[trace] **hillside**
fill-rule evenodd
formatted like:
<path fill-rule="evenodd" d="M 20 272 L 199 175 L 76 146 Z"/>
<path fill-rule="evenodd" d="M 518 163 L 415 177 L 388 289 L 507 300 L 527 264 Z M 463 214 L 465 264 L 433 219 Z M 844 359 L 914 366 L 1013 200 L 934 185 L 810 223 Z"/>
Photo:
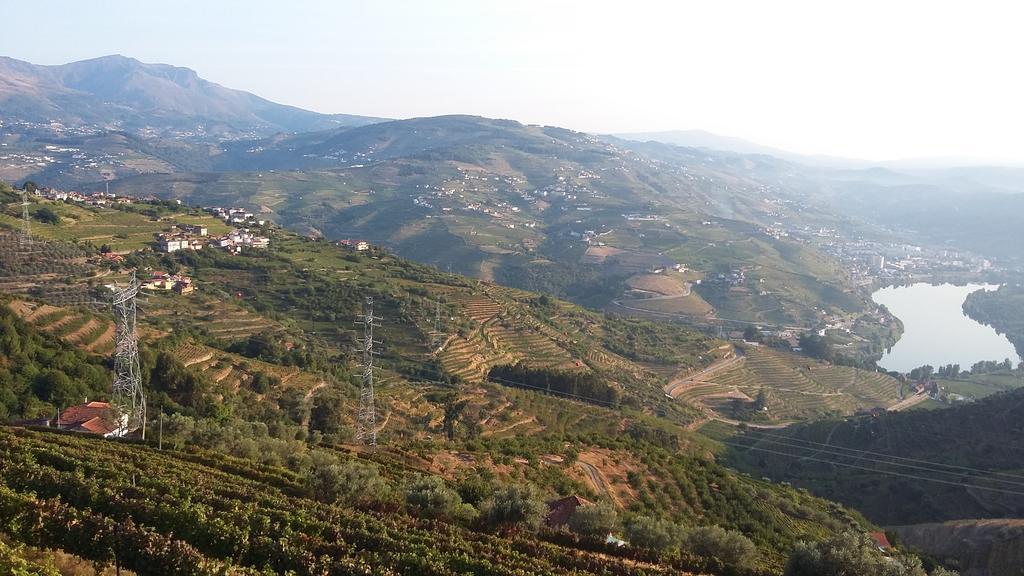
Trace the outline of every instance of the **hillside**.
<path fill-rule="evenodd" d="M 989 325 L 1006 336 L 1015 347 L 1019 356 L 1024 357 L 1024 287 L 1017 285 L 1004 285 L 994 291 L 978 291 L 969 295 L 963 305 L 964 312 L 976 321 Z"/>
<path fill-rule="evenodd" d="M 846 416 L 876 408 L 887 408 L 896 404 L 900 393 L 900 383 L 889 375 L 814 360 L 786 351 L 756 346 L 745 346 L 737 360 L 711 373 L 671 384 L 667 390 L 677 399 L 714 410 L 718 415 L 756 422 L 790 422 L 830 416 Z M 760 407 L 753 408 L 759 397 Z"/>
<path fill-rule="evenodd" d="M 908 545 L 929 555 L 955 562 L 964 576 L 1014 576 L 1020 573 L 1020 567 L 1024 565 L 1024 520 L 968 520 L 929 524 L 893 527 L 893 531 Z"/>
<path fill-rule="evenodd" d="M 57 225 L 38 225 L 37 247 L 70 261 L 60 276 L 28 268 L 17 257 L 6 263 L 12 290 L 0 314 L 19 336 L 4 340 L 9 350 L 27 350 L 21 342 L 32 339 L 48 350 L 64 350 L 99 374 L 92 389 L 59 392 L 27 384 L 4 403 L 8 420 L 48 416 L 82 396 L 103 399 L 110 319 L 104 308 L 89 305 L 105 297 L 97 283 L 124 282 L 127 267 L 185 273 L 194 279 L 197 291 L 186 295 L 147 290 L 140 317 L 142 371 L 152 414 L 164 413 L 164 446 L 205 448 L 247 460 L 243 467 L 215 455 L 202 469 L 175 461 L 167 467 L 195 478 L 213 474 L 209 468 L 267 470 L 268 478 L 289 478 L 283 498 L 308 498 L 274 505 L 303 510 L 313 502 L 296 484 L 307 472 L 306 450 L 351 450 L 357 399 L 354 318 L 369 293 L 382 320 L 377 399 L 380 472 L 397 491 L 411 472 L 441 477 L 457 486 L 482 478 L 502 484 L 531 484 L 546 498 L 575 494 L 614 505 L 624 530 L 638 516 L 671 520 L 680 535 L 693 527 L 716 525 L 743 532 L 757 547 L 759 569 L 777 573 L 796 541 L 826 537 L 850 526 L 869 527 L 857 514 L 791 489 L 738 475 L 716 463 L 707 440 L 682 428 L 700 418 L 697 410 L 662 393 L 667 380 L 696 372 L 727 352 L 730 346 L 677 326 L 599 314 L 556 299 L 441 272 L 374 248 L 361 253 L 329 242 L 306 239 L 272 226 L 259 230 L 271 238 L 270 248 L 231 255 L 213 248 L 162 255 L 142 250 L 118 264 L 102 260 L 85 238 L 137 247 L 156 222 L 139 214 L 155 214 L 164 225 L 203 218 L 198 212 L 169 203 L 137 203 L 116 209 L 49 205 L 62 219 Z M 554 383 L 566 373 L 585 384 L 592 375 L 612 393 L 612 400 L 530 383 L 538 376 Z M 688 556 L 663 556 L 656 567 L 649 553 L 637 551 L 629 570 L 715 569 Z M 230 556 L 241 571 L 238 553 L 210 547 L 194 532 L 173 532 L 213 565 Z M 62 456 L 84 463 L 107 450 L 137 449 L 79 439 Z M 586 553 L 558 548 L 549 553 L 558 559 L 540 573 Z M 167 538 L 166 525 L 149 518 L 137 521 Z M 495 378 L 493 369 L 513 365 L 515 379 Z M 120 225 L 120 231 L 101 240 L 108 222 Z M 542 540 L 565 547 L 564 537 L 541 536 Z M 433 334 L 439 301 L 441 310 L 440 335 Z M 407 522 L 373 514 L 377 522 Z M 278 494 L 262 485 L 243 489 Z M 72 547 L 64 552 L 89 556 L 90 552 Z M 37 286 L 17 290 L 13 287 L 28 280 Z M 47 434 L 31 442 L 49 446 Z"/>
<path fill-rule="evenodd" d="M 721 437 L 729 448 L 729 460 L 744 470 L 807 487 L 819 495 L 840 501 L 863 512 L 869 518 L 883 525 L 924 523 L 967 518 L 1012 518 L 1024 515 L 1024 492 L 1021 488 L 1021 430 L 1024 414 L 1024 389 L 989 395 L 973 403 L 945 409 L 886 413 L 841 421 L 832 420 L 810 423 L 770 432 L 752 430 L 735 436 L 729 433 Z"/>
<path fill-rule="evenodd" d="M 0 56 L 0 106 L 4 111 L 4 120 L 48 124 L 56 121 L 68 128 L 91 126 L 133 131 L 149 130 L 161 134 L 195 132 L 212 136 L 235 135 L 265 135 L 281 131 L 298 132 L 371 122 L 376 119 L 354 116 L 321 114 L 271 102 L 246 92 L 226 88 L 200 78 L 194 70 L 162 64 L 147 64 L 128 57 L 115 55 L 53 66 L 42 66 Z"/>
<path fill-rule="evenodd" d="M 607 306 L 624 294 L 629 278 L 678 265 L 709 275 L 743 270 L 746 280 L 740 285 L 705 283 L 695 290 L 712 308 L 684 303 L 655 311 L 703 323 L 712 318 L 780 325 L 810 325 L 819 322 L 822 313 L 858 313 L 868 302 L 849 282 L 844 271 L 808 240 L 768 236 L 762 226 L 775 221 L 807 222 L 812 209 L 765 198 L 761 183 L 723 170 L 709 153 L 655 161 L 622 145 L 564 129 L 467 116 L 454 116 L 385 122 L 362 127 L 231 144 L 213 160 L 215 172 L 142 175 L 112 182 L 110 189 L 129 194 L 150 193 L 191 203 L 247 206 L 264 213 L 282 225 L 334 239 L 362 237 L 412 259 L 519 288 L 552 293 L 594 307 Z M 627 303 L 618 313 L 650 315 Z"/>

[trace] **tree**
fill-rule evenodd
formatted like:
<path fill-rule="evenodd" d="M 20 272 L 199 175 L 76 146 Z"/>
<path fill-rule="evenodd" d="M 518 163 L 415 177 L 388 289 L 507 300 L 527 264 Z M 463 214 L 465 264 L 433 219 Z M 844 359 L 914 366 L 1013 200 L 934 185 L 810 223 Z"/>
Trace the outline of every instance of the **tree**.
<path fill-rule="evenodd" d="M 680 528 L 671 521 L 660 519 L 655 519 L 644 516 L 636 516 L 624 524 L 625 539 L 633 546 L 650 550 L 660 553 L 666 552 L 674 547 L 677 542 L 676 535 Z"/>
<path fill-rule="evenodd" d="M 326 392 L 314 396 L 313 402 L 310 412 L 309 427 L 311 431 L 316 431 L 329 436 L 336 436 L 342 432 L 345 427 L 344 420 L 344 400 L 337 393 Z"/>
<path fill-rule="evenodd" d="M 793 550 L 786 564 L 784 576 L 851 576 L 855 575 L 890 576 L 927 576 L 918 558 L 904 555 L 884 556 L 879 552 L 874 541 L 865 534 L 848 532 L 833 537 L 825 541 L 813 543 L 800 543 Z"/>
<path fill-rule="evenodd" d="M 744 329 L 743 336 L 744 340 L 750 342 L 763 342 L 763 335 L 760 330 L 756 325 L 749 325 Z"/>
<path fill-rule="evenodd" d="M 427 476 L 416 479 L 406 490 L 406 503 L 414 514 L 421 517 L 449 520 L 471 520 L 476 516 L 476 511 L 472 506 L 465 504 L 457 491 L 448 486 L 444 480 L 437 476 Z"/>
<path fill-rule="evenodd" d="M 546 505 L 540 498 L 536 489 L 531 485 L 517 486 L 513 485 L 500 488 L 489 498 L 481 504 L 481 517 L 491 527 L 509 528 L 520 527 L 532 530 L 538 528 L 546 513 Z"/>
<path fill-rule="evenodd" d="M 681 548 L 702 557 L 710 559 L 717 559 L 727 566 L 742 570 L 753 569 L 756 565 L 759 555 L 756 546 L 745 536 L 741 533 L 716 526 L 704 526 L 686 530 L 681 536 Z"/>
<path fill-rule="evenodd" d="M 765 390 L 762 385 L 756 397 L 754 404 L 754 410 L 760 411 L 764 409 L 767 405 L 767 399 Z"/>
<path fill-rule="evenodd" d="M 578 535 L 584 537 L 604 537 L 616 529 L 618 525 L 618 513 L 614 506 L 606 502 L 601 502 L 596 505 L 577 507 L 568 522 L 569 528 Z"/>
<path fill-rule="evenodd" d="M 320 454 L 314 454 L 313 461 L 305 475 L 305 486 L 315 498 L 328 502 L 337 502 L 354 506 L 368 506 L 387 500 L 391 492 L 391 487 L 380 474 L 376 466 L 353 460 L 338 462 L 331 457 Z"/>
<path fill-rule="evenodd" d="M 48 206 L 44 206 L 34 212 L 34 218 L 42 223 L 54 225 L 61 223 L 61 217 L 53 209 Z"/>
<path fill-rule="evenodd" d="M 456 395 L 452 394 L 446 399 L 444 405 L 444 417 L 442 425 L 447 439 L 452 442 L 455 438 L 456 430 L 461 415 L 468 404 L 467 400 L 459 401 Z"/>
<path fill-rule="evenodd" d="M 808 332 L 801 335 L 799 340 L 800 346 L 804 353 L 814 358 L 829 361 L 833 361 L 835 354 L 832 345 L 828 342 L 826 338 L 815 333 Z"/>

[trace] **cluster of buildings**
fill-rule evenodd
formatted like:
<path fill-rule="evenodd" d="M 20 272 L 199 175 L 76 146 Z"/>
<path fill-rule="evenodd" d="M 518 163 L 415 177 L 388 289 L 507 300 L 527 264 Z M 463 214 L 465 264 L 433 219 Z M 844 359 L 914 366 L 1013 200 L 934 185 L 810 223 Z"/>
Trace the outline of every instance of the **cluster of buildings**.
<path fill-rule="evenodd" d="M 128 196 L 119 196 L 113 193 L 103 192 L 98 192 L 90 194 L 85 194 L 74 191 L 65 191 L 54 188 L 42 187 L 36 190 L 35 194 L 48 200 L 97 206 L 108 206 L 116 204 L 131 204 L 135 199 Z"/>
<path fill-rule="evenodd" d="M 224 249 L 237 255 L 244 248 L 262 249 L 269 247 L 270 238 L 255 234 L 248 229 L 235 229 L 223 235 L 215 237 L 209 237 L 207 226 L 178 223 L 174 230 L 157 234 L 157 242 L 159 251 L 169 253 L 185 250 L 194 250 L 201 249 L 207 246 Z"/>
<path fill-rule="evenodd" d="M 364 240 L 342 239 L 337 241 L 337 245 L 341 247 L 357 251 L 364 251 L 369 250 L 370 244 Z"/>
<path fill-rule="evenodd" d="M 186 295 L 191 293 L 195 290 L 195 286 L 191 278 L 183 275 L 171 274 L 160 271 L 154 271 L 149 279 L 143 282 L 140 287 L 144 289 L 155 290 L 172 291 L 177 294 Z"/>
<path fill-rule="evenodd" d="M 992 263 L 986 259 L 966 252 L 930 248 L 905 244 L 875 242 L 866 240 L 856 240 L 847 242 L 835 241 L 827 243 L 822 246 L 823 251 L 841 261 L 849 272 L 854 282 L 859 285 L 868 286 L 878 281 L 887 282 L 898 282 L 935 273 L 956 272 L 982 272 L 992 269 Z"/>
<path fill-rule="evenodd" d="M 257 218 L 255 214 L 244 209 L 236 207 L 232 208 L 212 207 L 206 207 L 205 211 L 231 225 L 250 226 L 264 226 L 265 220 Z"/>

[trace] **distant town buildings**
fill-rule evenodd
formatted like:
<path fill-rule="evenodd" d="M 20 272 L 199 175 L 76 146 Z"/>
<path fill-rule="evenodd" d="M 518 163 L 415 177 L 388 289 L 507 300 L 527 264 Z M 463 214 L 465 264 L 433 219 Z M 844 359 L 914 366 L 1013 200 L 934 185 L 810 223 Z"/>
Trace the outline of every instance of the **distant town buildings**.
<path fill-rule="evenodd" d="M 191 278 L 183 275 L 173 275 L 160 271 L 154 271 L 149 279 L 141 283 L 140 288 L 151 290 L 157 290 L 172 291 L 177 294 L 186 295 L 194 292 L 195 288 L 194 284 Z"/>

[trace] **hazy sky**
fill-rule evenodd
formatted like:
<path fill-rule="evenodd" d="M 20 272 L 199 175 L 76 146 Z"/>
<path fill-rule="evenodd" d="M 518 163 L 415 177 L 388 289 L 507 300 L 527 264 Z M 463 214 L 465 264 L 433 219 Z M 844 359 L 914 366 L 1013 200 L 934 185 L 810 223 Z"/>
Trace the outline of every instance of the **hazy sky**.
<path fill-rule="evenodd" d="M 796 151 L 875 159 L 944 156 L 1024 161 L 1023 11 L 1012 2 L 809 1 L 587 1 L 395 0 L 280 2 L 164 1 L 63 2 L 0 0 L 0 16 L 7 26 L 0 38 L 0 54 L 46 65 L 115 53 L 193 68 L 207 79 L 281 102 L 319 111 L 398 117 L 467 113 L 601 132 L 644 131 L 699 128 Z"/>

